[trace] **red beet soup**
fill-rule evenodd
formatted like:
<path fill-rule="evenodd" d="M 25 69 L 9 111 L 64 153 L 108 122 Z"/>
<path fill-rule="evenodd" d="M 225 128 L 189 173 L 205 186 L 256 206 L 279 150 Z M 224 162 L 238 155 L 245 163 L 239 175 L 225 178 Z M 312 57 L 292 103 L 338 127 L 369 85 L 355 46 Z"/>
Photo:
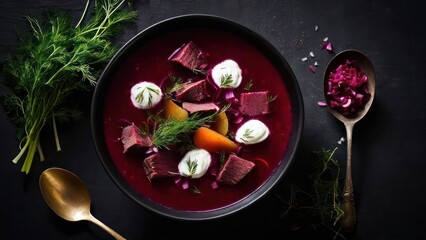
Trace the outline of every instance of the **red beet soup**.
<path fill-rule="evenodd" d="M 282 77 L 265 55 L 244 39 L 229 32 L 207 28 L 186 28 L 162 34 L 138 46 L 115 71 L 106 96 L 103 114 L 104 133 L 108 150 L 115 165 L 127 182 L 142 195 L 161 205 L 178 210 L 197 211 L 208 211 L 224 207 L 234 203 L 246 197 L 260 187 L 272 174 L 279 164 L 286 150 L 291 133 L 292 123 L 292 115 L 290 99 Z M 132 121 L 137 125 L 143 125 L 147 118 L 146 110 L 136 109 L 132 104 L 130 98 L 130 90 L 132 86 L 141 81 L 149 81 L 160 85 L 164 78 L 171 74 L 180 73 L 180 68 L 166 59 L 178 48 L 191 40 L 207 54 L 209 65 L 213 66 L 227 59 L 231 59 L 237 62 L 242 70 L 243 79 L 239 88 L 235 90 L 235 95 L 239 96 L 242 92 L 247 92 L 243 88 L 251 79 L 253 84 L 249 91 L 263 91 L 267 90 L 276 97 L 273 103 L 273 112 L 257 117 L 246 117 L 243 122 L 252 118 L 259 119 L 267 125 L 271 133 L 267 139 L 261 143 L 244 147 L 238 155 L 256 164 L 254 168 L 242 181 L 235 185 L 220 185 L 214 190 L 211 185 L 214 177 L 207 174 L 199 179 L 191 180 L 196 187 L 202 193 L 195 193 L 189 189 L 185 190 L 171 178 L 152 183 L 147 179 L 143 166 L 143 161 L 147 155 L 143 154 L 135 155 L 123 154 L 123 145 L 117 139 L 121 133 L 121 127 Z M 230 124 L 230 131 L 236 131 L 239 125 Z M 156 110 L 162 110 L 160 103 Z"/>

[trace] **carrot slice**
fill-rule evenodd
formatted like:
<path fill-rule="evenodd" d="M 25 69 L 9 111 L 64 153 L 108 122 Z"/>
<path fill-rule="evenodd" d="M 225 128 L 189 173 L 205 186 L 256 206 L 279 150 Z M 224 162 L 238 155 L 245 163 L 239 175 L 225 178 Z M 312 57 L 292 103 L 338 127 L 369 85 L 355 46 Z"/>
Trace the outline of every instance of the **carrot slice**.
<path fill-rule="evenodd" d="M 225 112 L 220 112 L 222 113 L 217 114 L 214 119 L 211 125 L 211 129 L 225 136 L 226 136 L 229 127 L 228 120 L 227 116 Z"/>
<path fill-rule="evenodd" d="M 194 144 L 199 148 L 205 149 L 206 150 L 210 152 L 235 152 L 237 149 L 237 145 L 232 141 L 226 137 L 215 131 L 205 127 L 200 127 L 195 131 L 193 141 L 194 139 Z"/>
<path fill-rule="evenodd" d="M 188 113 L 186 110 L 179 106 L 170 99 L 166 99 L 165 101 L 164 114 L 166 118 L 172 118 L 177 120 L 182 121 L 186 120 L 188 117 Z"/>

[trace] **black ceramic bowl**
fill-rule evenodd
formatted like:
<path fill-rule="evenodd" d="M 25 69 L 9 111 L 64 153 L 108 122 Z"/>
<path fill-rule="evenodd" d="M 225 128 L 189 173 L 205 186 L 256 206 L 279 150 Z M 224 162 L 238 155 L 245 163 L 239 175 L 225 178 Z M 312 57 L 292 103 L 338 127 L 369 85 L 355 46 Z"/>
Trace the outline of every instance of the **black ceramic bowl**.
<path fill-rule="evenodd" d="M 236 212 L 247 207 L 266 194 L 283 176 L 294 158 L 301 136 L 304 119 L 303 103 L 298 83 L 290 67 L 279 51 L 264 38 L 255 32 L 233 21 L 210 15 L 184 15 L 162 21 L 142 31 L 124 45 L 111 60 L 100 77 L 94 93 L 92 104 L 92 132 L 97 152 L 106 171 L 118 187 L 129 197 L 139 204 L 159 214 L 172 218 L 186 220 L 203 220 L 219 218 Z M 202 194 L 196 194 L 173 185 L 173 181 L 166 183 L 150 183 L 144 175 L 142 163 L 144 157 L 135 157 L 124 155 L 122 146 L 119 139 L 123 122 L 137 122 L 143 113 L 138 110 L 133 110 L 130 103 L 130 88 L 139 81 L 160 81 L 161 76 L 166 76 L 176 68 L 167 61 L 167 57 L 177 48 L 189 40 L 194 41 L 209 54 L 213 64 L 225 59 L 233 58 L 242 66 L 243 74 L 247 79 L 243 80 L 247 84 L 249 78 L 254 78 L 253 90 L 268 90 L 276 96 L 274 111 L 269 117 L 271 133 L 270 139 L 256 147 L 250 154 L 258 159 L 263 156 L 269 163 L 265 165 L 259 164 L 257 170 L 236 186 L 224 186 L 214 191 L 210 189 L 203 183 L 196 183 Z M 142 120 L 137 124 L 143 124 Z"/>

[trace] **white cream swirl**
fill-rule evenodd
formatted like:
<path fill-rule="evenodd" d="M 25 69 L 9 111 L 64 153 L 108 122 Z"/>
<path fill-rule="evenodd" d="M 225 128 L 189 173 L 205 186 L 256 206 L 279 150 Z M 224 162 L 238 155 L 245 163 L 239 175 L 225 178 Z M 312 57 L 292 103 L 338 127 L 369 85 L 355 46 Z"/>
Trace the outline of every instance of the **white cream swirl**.
<path fill-rule="evenodd" d="M 262 122 L 258 120 L 254 119 L 253 119 L 246 122 L 237 130 L 235 138 L 236 141 L 244 144 L 249 145 L 259 143 L 265 140 L 270 134 L 270 132 L 267 126 Z"/>
<path fill-rule="evenodd" d="M 213 79 L 217 86 L 221 88 L 232 88 L 230 89 L 237 88 L 241 84 L 242 78 L 242 71 L 239 66 L 238 63 L 230 59 L 228 59 L 218 64 L 212 69 L 212 73 L 211 74 Z"/>
<path fill-rule="evenodd" d="M 134 85 L 131 89 L 131 100 L 133 104 L 136 108 L 143 109 L 148 109 L 154 106 L 160 102 L 162 98 L 162 92 L 160 88 L 155 84 L 150 82 L 144 81 Z"/>
<path fill-rule="evenodd" d="M 195 149 L 186 153 L 185 155 L 179 163 L 178 166 L 179 172 L 181 176 L 195 178 L 199 178 L 203 176 L 207 171 L 210 165 L 211 161 L 211 156 L 209 152 L 203 149 Z"/>

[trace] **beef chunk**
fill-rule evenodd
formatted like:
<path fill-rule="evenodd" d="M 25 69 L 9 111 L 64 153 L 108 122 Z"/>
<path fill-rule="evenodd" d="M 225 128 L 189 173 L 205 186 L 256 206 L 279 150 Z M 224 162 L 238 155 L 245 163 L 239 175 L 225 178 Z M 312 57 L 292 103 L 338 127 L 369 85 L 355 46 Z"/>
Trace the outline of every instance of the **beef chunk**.
<path fill-rule="evenodd" d="M 252 116 L 256 116 L 268 113 L 270 112 L 270 105 L 268 99 L 268 91 L 261 91 L 259 92 L 254 92 L 242 93 L 240 96 L 240 109 L 239 107 L 240 112 L 244 115 Z"/>
<path fill-rule="evenodd" d="M 202 70 L 207 64 L 207 61 L 204 53 L 203 52 L 194 42 L 191 41 L 186 44 L 185 44 L 174 52 L 169 58 L 170 61 L 178 63 L 192 71 L 196 69 Z"/>
<path fill-rule="evenodd" d="M 219 107 L 214 103 L 213 102 L 197 103 L 183 102 L 182 107 L 190 113 L 200 112 L 213 111 L 218 111 L 219 109 Z"/>
<path fill-rule="evenodd" d="M 161 151 L 146 158 L 143 162 L 144 170 L 149 181 L 154 181 L 158 179 L 179 175 L 178 164 L 180 160 L 180 156 L 174 152 L 166 151 Z"/>
<path fill-rule="evenodd" d="M 153 143 L 151 137 L 147 135 L 145 136 L 141 135 L 140 130 L 136 125 L 133 124 L 128 126 L 123 129 L 122 134 L 121 140 L 124 148 L 123 153 L 126 153 L 137 152 L 144 149 L 151 147 Z"/>
<path fill-rule="evenodd" d="M 191 82 L 187 83 L 181 88 L 176 92 L 176 97 L 175 95 L 176 100 L 181 102 L 186 101 L 193 102 L 197 102 L 210 96 L 207 91 L 206 86 L 206 81 L 205 79 L 194 82 Z"/>
<path fill-rule="evenodd" d="M 224 165 L 216 177 L 216 180 L 219 182 L 231 185 L 235 185 L 236 184 L 241 180 L 254 168 L 255 164 L 252 162 L 239 157 L 234 154 L 231 154 L 226 161 Z"/>

